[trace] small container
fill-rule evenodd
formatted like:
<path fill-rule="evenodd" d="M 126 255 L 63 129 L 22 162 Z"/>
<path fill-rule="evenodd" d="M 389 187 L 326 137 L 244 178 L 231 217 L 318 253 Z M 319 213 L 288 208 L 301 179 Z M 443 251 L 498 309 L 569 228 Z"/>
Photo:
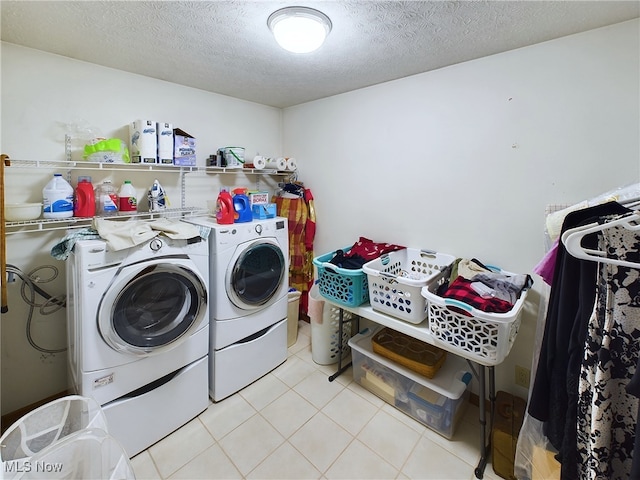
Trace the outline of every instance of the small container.
<path fill-rule="evenodd" d="M 62 174 L 56 173 L 43 189 L 43 217 L 49 219 L 68 218 L 73 216 L 74 204 L 74 189 L 62 176 Z"/>
<path fill-rule="evenodd" d="M 117 193 L 115 188 L 110 180 L 104 180 L 102 184 L 97 187 L 95 191 L 96 213 L 99 216 L 108 216 L 117 215 L 119 202 Z"/>
<path fill-rule="evenodd" d="M 130 180 L 125 180 L 118 193 L 119 201 L 119 214 L 124 215 L 137 213 L 137 196 L 135 188 L 132 185 Z"/>
<path fill-rule="evenodd" d="M 91 217 L 95 216 L 96 210 L 95 194 L 93 185 L 92 185 L 90 176 L 80 176 L 78 179 L 78 183 L 75 190 L 74 209 L 74 216 L 79 217 Z"/>

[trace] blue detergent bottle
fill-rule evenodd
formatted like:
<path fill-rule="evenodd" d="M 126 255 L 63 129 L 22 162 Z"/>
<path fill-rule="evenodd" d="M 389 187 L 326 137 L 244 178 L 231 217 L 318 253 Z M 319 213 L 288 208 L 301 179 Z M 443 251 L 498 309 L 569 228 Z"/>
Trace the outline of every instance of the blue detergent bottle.
<path fill-rule="evenodd" d="M 234 209 L 236 213 L 236 217 L 233 223 L 239 223 L 250 222 L 253 220 L 253 216 L 250 203 L 250 200 L 247 194 L 247 188 L 239 188 L 234 190 L 233 203 Z"/>

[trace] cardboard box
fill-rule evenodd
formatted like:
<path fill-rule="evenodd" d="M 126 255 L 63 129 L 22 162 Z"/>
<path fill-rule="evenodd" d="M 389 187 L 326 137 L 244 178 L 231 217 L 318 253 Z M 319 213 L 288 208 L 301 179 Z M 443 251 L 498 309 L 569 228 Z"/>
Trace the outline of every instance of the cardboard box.
<path fill-rule="evenodd" d="M 173 126 L 171 123 L 157 123 L 157 155 L 158 163 L 161 164 L 169 165 L 173 164 L 174 149 Z"/>
<path fill-rule="evenodd" d="M 157 136 L 156 132 L 157 126 L 157 122 L 149 120 L 136 120 L 129 125 L 129 142 L 131 163 L 157 163 Z"/>
<path fill-rule="evenodd" d="M 270 204 L 260 205 L 252 205 L 252 211 L 253 219 L 258 219 L 260 220 L 270 218 L 275 218 L 277 209 L 275 202 Z"/>
<path fill-rule="evenodd" d="M 253 208 L 254 205 L 267 205 L 269 202 L 269 192 L 263 191 L 249 191 L 248 194 L 250 200 L 250 204 Z"/>
<path fill-rule="evenodd" d="M 174 142 L 173 164 L 179 166 L 196 166 L 196 141 L 195 137 L 180 129 L 177 128 L 173 130 Z"/>

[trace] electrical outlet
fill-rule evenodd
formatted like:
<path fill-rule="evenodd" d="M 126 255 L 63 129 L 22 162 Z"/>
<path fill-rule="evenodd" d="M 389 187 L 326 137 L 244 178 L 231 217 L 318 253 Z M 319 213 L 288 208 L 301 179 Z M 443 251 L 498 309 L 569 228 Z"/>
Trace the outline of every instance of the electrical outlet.
<path fill-rule="evenodd" d="M 529 369 L 521 366 L 515 365 L 515 384 L 528 389 L 530 385 L 530 375 L 531 373 Z"/>

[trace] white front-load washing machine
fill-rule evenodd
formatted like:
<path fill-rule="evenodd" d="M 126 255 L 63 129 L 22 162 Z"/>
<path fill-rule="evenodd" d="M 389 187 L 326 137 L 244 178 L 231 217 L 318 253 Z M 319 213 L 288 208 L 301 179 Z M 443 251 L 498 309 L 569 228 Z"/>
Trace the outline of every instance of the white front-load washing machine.
<path fill-rule="evenodd" d="M 210 308 L 211 346 L 209 355 L 210 367 L 209 389 L 211 398 L 217 402 L 240 390 L 275 368 L 287 359 L 287 324 L 289 257 L 288 224 L 286 219 L 279 217 L 229 225 L 219 225 L 212 217 L 197 217 L 184 220 L 209 229 L 210 263 L 210 288 L 211 304 Z"/>
<path fill-rule="evenodd" d="M 184 424 L 206 409 L 209 403 L 208 393 L 209 307 L 208 289 L 209 277 L 209 249 L 207 239 L 175 240 L 160 235 L 138 246 L 114 252 L 104 240 L 78 240 L 67 262 L 67 309 L 69 381 L 77 394 L 94 398 L 102 407 L 107 418 L 109 431 L 123 446 L 130 457 L 137 454 Z"/>

